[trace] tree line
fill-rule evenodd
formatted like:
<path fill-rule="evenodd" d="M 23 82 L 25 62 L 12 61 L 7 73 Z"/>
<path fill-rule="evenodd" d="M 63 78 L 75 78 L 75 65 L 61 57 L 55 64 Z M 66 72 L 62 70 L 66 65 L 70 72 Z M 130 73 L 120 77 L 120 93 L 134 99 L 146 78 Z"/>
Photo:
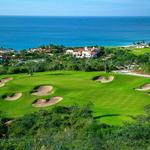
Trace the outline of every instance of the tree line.
<path fill-rule="evenodd" d="M 64 52 L 64 48 L 60 46 L 58 51 L 55 50 L 57 49 L 52 50 L 52 54 L 50 55 L 46 53 L 40 53 L 36 52 L 32 53 L 31 54 L 26 51 L 21 51 L 15 55 L 15 58 L 11 58 L 11 60 L 9 57 L 3 60 L 0 64 L 0 74 L 24 73 L 42 72 L 45 71 L 64 70 L 85 71 L 104 71 L 109 72 L 113 70 L 124 69 L 128 69 L 134 66 L 134 69 L 140 70 L 144 73 L 150 73 L 150 53 L 146 53 L 138 56 L 132 53 L 132 51 L 119 48 L 107 48 L 101 47 L 97 58 L 92 59 L 94 58 L 89 59 L 85 58 L 81 59 L 76 58 L 70 55 L 65 55 Z M 41 59 L 45 60 L 41 62 L 40 59 Z M 33 60 L 37 60 L 36 62 Z"/>

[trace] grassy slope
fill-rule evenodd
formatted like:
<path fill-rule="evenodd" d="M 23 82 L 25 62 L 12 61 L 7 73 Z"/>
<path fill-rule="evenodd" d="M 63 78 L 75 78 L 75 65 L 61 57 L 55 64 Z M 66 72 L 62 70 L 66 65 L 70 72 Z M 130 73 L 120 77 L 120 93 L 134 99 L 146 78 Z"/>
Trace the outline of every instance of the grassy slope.
<path fill-rule="evenodd" d="M 141 55 L 145 53 L 150 53 L 150 48 L 145 48 L 141 49 L 137 48 L 132 48 L 134 49 L 131 49 L 134 54 L 137 55 Z"/>
<path fill-rule="evenodd" d="M 119 49 L 126 50 L 128 49 L 132 51 L 130 52 L 133 52 L 133 54 L 138 55 L 142 55 L 146 53 L 150 53 L 150 48 L 124 48 L 126 49 L 122 48 L 119 48 L 115 46 L 108 46 L 110 47 L 107 46 L 106 48 L 116 48 L 116 50 L 121 50 Z"/>
<path fill-rule="evenodd" d="M 63 105 L 67 106 L 76 103 L 81 105 L 86 104 L 91 101 L 94 105 L 93 106 L 93 116 L 110 115 L 115 115 L 113 116 L 105 117 L 98 119 L 111 124 L 120 125 L 122 121 L 130 120 L 129 115 L 136 115 L 140 114 L 144 112 L 143 110 L 144 106 L 150 103 L 150 97 L 145 93 L 136 91 L 132 89 L 142 84 L 150 82 L 150 79 L 139 77 L 128 76 L 120 75 L 115 75 L 115 79 L 113 82 L 106 84 L 101 84 L 91 80 L 94 76 L 99 75 L 104 73 L 94 72 L 89 73 L 85 72 L 47 72 L 43 73 L 37 73 L 32 77 L 27 76 L 26 74 L 12 75 L 15 79 L 6 84 L 6 86 L 0 88 L 0 110 L 10 117 L 17 117 L 22 115 L 26 113 L 30 113 L 40 109 L 32 108 L 32 102 L 38 97 L 30 95 L 30 91 L 36 86 L 43 84 L 49 84 L 54 86 L 54 90 L 55 92 L 51 95 L 46 97 L 55 96 L 62 96 L 64 99 L 56 105 Z M 12 102 L 7 102 L 2 99 L 2 95 L 7 94 L 14 92 L 23 92 L 23 96 L 20 100 Z M 46 108 L 47 109 L 51 109 L 53 106 Z M 0 76 L 1 79 L 4 76 Z"/>

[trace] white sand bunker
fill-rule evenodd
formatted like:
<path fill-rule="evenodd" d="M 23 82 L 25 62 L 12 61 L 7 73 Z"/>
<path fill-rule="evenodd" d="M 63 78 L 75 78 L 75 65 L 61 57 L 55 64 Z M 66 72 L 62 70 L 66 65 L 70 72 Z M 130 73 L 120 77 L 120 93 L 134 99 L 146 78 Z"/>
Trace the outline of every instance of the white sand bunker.
<path fill-rule="evenodd" d="M 52 86 L 41 86 L 37 88 L 32 92 L 32 95 L 38 96 L 42 96 L 50 94 L 52 92 L 53 88 Z"/>
<path fill-rule="evenodd" d="M 53 97 L 50 99 L 39 99 L 35 101 L 32 105 L 34 107 L 47 107 L 53 105 L 54 105 L 59 102 L 64 98 L 60 97 Z"/>
<path fill-rule="evenodd" d="M 138 91 L 145 91 L 150 90 L 150 84 L 146 84 L 138 88 L 135 89 Z"/>
<path fill-rule="evenodd" d="M 113 81 L 114 80 L 114 76 L 105 77 L 103 76 L 99 76 L 101 77 L 97 77 L 99 78 L 95 80 L 98 81 L 102 83 L 108 83 Z"/>
<path fill-rule="evenodd" d="M 16 94 L 9 95 L 4 98 L 4 100 L 9 101 L 14 101 L 19 99 L 20 97 L 21 99 L 22 93 L 14 93 Z"/>
<path fill-rule="evenodd" d="M 6 84 L 0 81 L 0 87 L 2 87 Z"/>
<path fill-rule="evenodd" d="M 0 80 L 0 87 L 3 87 L 5 84 L 6 83 L 14 79 L 10 77 L 7 78 L 4 78 Z"/>
<path fill-rule="evenodd" d="M 8 126 L 12 125 L 12 123 L 16 120 L 10 120 L 4 123 L 6 124 L 4 125 Z"/>

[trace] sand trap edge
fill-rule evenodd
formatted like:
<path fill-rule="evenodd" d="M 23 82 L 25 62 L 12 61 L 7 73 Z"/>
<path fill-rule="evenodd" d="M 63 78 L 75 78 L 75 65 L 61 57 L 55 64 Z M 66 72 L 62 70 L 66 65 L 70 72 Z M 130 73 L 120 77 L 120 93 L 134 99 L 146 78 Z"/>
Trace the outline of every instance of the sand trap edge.
<path fill-rule="evenodd" d="M 36 108 L 48 107 L 54 105 L 58 103 L 64 99 L 62 97 L 58 97 L 58 96 L 53 97 L 49 99 L 37 99 L 35 102 L 33 102 L 32 107 L 35 107 Z M 56 101 L 54 98 L 58 98 Z M 42 102 L 42 101 L 44 101 Z M 41 101 L 41 102 L 40 102 Z M 43 103 L 43 104 L 42 104 Z M 45 104 L 44 103 L 45 103 Z"/>
<path fill-rule="evenodd" d="M 105 83 L 109 83 L 113 81 L 115 77 L 111 75 L 112 76 L 107 77 L 103 76 L 97 76 L 92 79 L 98 82 Z"/>
<path fill-rule="evenodd" d="M 53 88 L 54 90 L 53 86 L 49 85 L 41 85 L 36 87 L 31 91 L 31 95 L 38 96 L 45 96 L 53 93 Z M 42 88 L 43 88 L 43 89 L 42 90 Z M 44 88 L 45 88 L 45 89 L 44 90 Z"/>
<path fill-rule="evenodd" d="M 6 77 L 8 78 L 4 78 L 0 79 L 0 87 L 2 87 L 6 85 L 4 84 L 10 81 L 14 79 L 11 77 Z"/>
<path fill-rule="evenodd" d="M 137 88 L 134 89 L 137 91 L 146 91 L 150 90 L 150 84 L 145 84 Z"/>
<path fill-rule="evenodd" d="M 21 93 L 15 93 L 13 94 L 11 95 L 13 96 L 8 96 L 4 97 L 4 100 L 7 101 L 15 101 L 21 98 L 23 94 Z"/>

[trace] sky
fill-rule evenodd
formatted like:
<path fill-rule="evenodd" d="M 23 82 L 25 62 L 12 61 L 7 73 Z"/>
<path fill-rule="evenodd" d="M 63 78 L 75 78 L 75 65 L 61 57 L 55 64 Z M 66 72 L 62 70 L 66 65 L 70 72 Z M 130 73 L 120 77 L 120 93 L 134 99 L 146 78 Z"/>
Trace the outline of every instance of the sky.
<path fill-rule="evenodd" d="M 150 16 L 150 0 L 0 0 L 0 15 L 15 15 L 34 16 Z"/>

